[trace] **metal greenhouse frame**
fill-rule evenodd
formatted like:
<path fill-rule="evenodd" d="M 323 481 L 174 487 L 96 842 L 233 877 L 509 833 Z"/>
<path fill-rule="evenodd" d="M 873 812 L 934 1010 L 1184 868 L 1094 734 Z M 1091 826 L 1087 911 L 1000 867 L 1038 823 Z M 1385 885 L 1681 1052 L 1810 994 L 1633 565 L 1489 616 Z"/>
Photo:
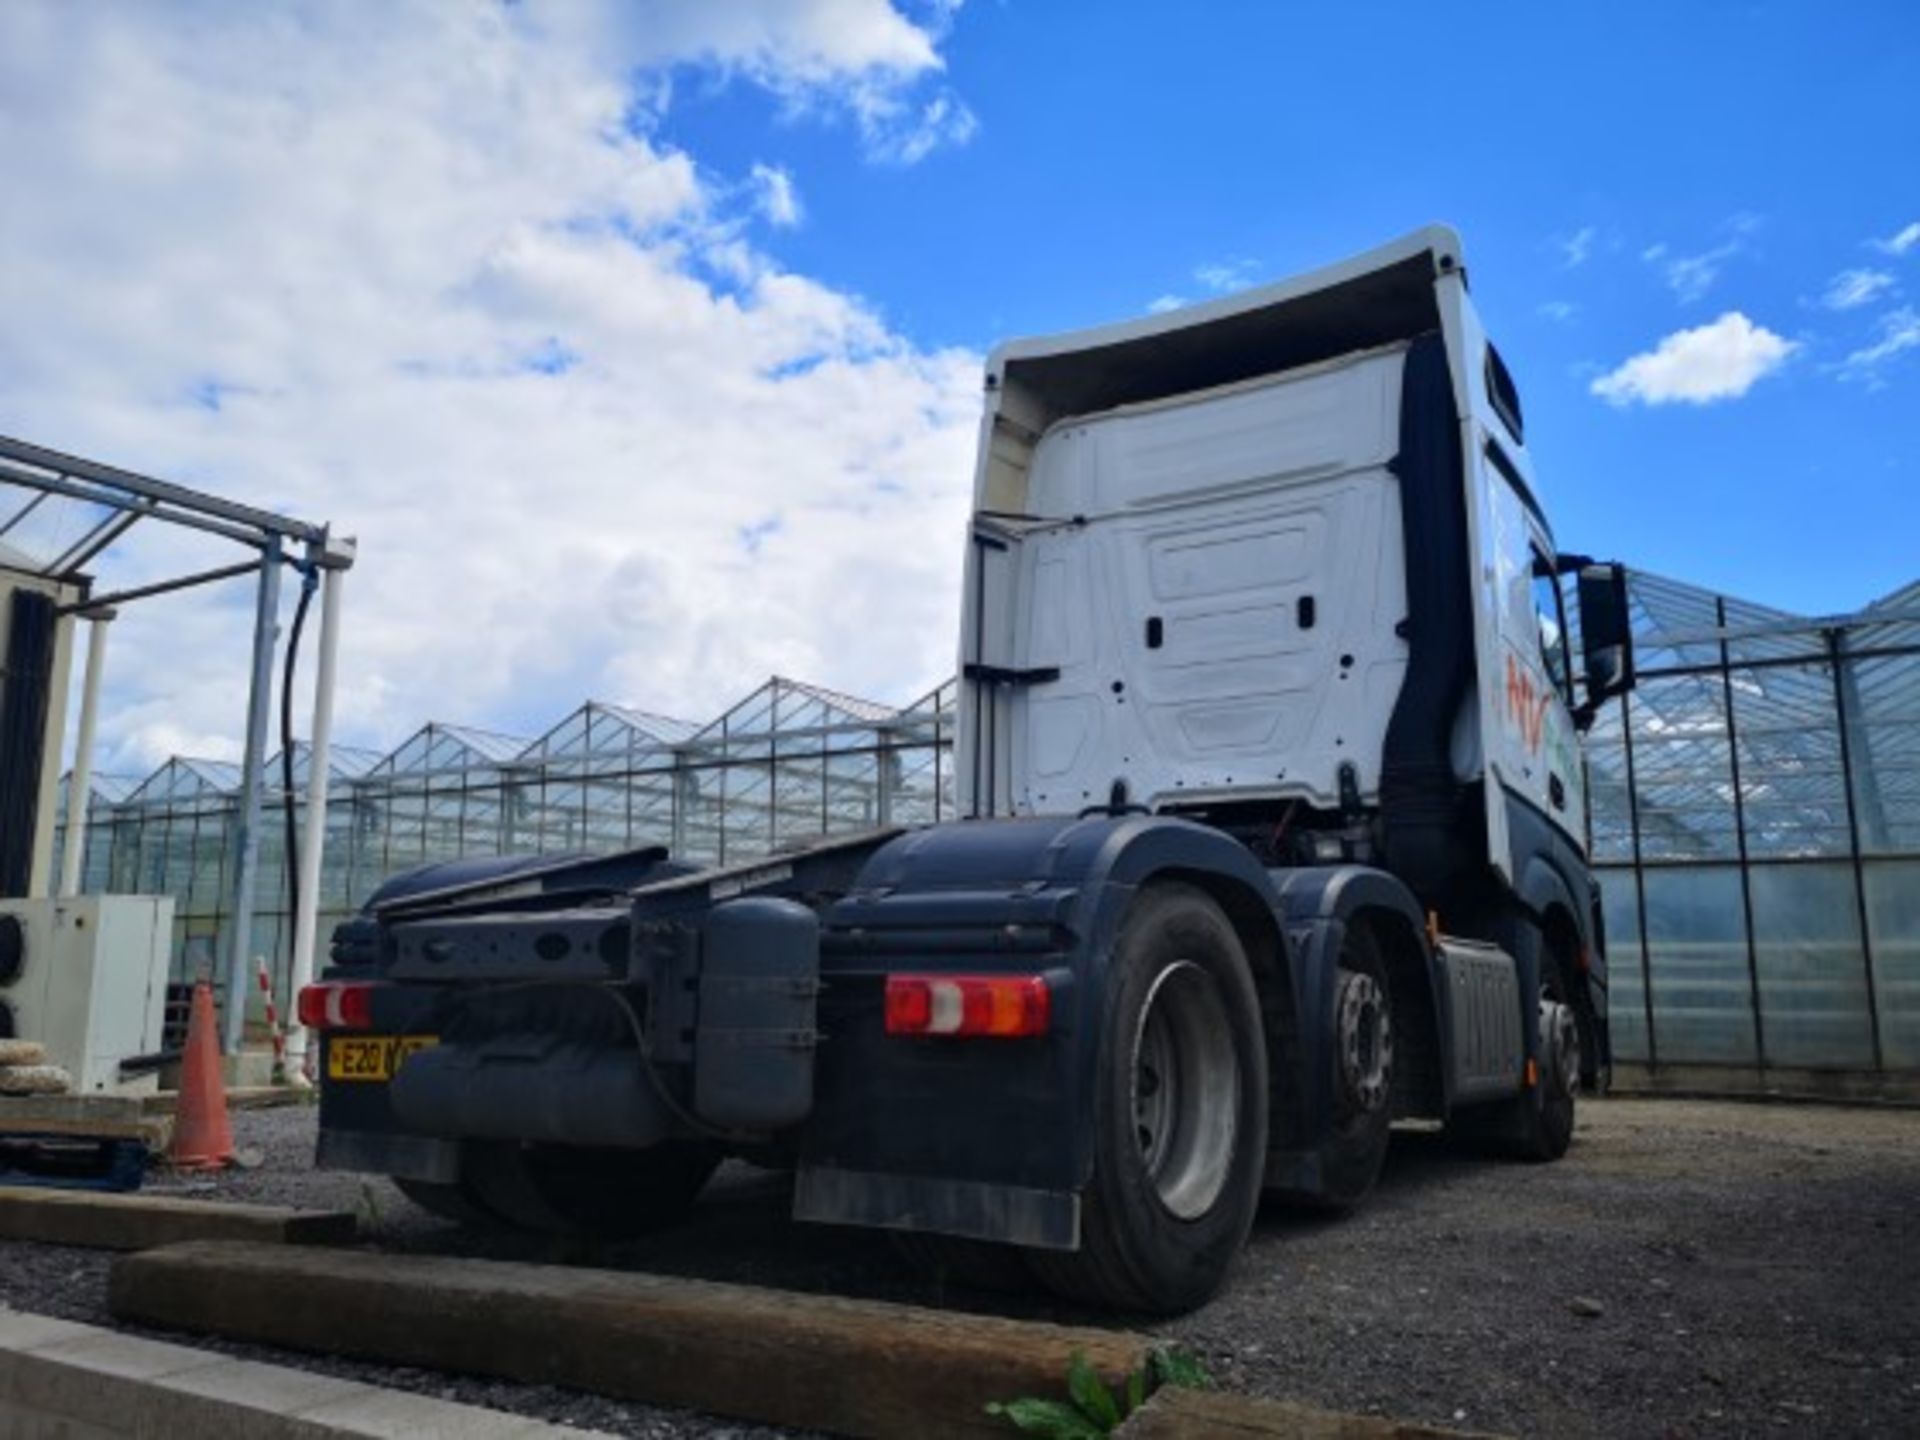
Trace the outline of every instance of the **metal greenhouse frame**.
<path fill-rule="evenodd" d="M 1820 1094 L 1920 1094 L 1920 585 L 1911 586 L 1852 616 L 1800 618 L 1648 575 L 1634 575 L 1639 685 L 1600 716 L 1586 743 L 1592 852 L 1603 887 L 1611 969 L 1610 1016 L 1617 1062 L 1625 1078 L 1663 1088 L 1791 1090 Z"/>

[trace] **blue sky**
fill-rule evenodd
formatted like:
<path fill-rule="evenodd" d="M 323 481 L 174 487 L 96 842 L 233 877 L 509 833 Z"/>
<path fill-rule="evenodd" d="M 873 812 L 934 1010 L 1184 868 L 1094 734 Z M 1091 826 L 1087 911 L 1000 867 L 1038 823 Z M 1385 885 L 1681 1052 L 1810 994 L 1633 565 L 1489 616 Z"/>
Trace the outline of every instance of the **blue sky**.
<path fill-rule="evenodd" d="M 899 705 L 951 675 L 982 360 L 1000 338 L 1106 322 L 1329 262 L 1436 219 L 1461 228 L 1479 302 L 1523 389 L 1535 459 L 1561 543 L 1800 612 L 1850 610 L 1917 577 L 1920 396 L 1920 8 L 1909 3 L 1193 4 L 1019 0 L 515 0 L 511 4 L 12 0 L 0 5 L 0 186 L 35 203 L 0 208 L 0 431 L 330 523 L 361 542 L 347 597 L 337 735 L 384 749 L 433 716 L 532 737 L 588 696 L 705 720 L 776 672 Z M 114 626 L 103 765 L 140 774 L 173 753 L 235 755 L 250 600 L 237 584 L 132 606 Z M 118 588 L 235 558 L 143 525 L 103 557 L 100 583 Z"/>
<path fill-rule="evenodd" d="M 923 343 L 985 348 L 1001 337 L 1117 319 L 1164 295 L 1203 298 L 1212 279 L 1268 279 L 1329 260 L 1437 218 L 1463 231 L 1479 304 L 1522 384 L 1536 454 L 1561 542 L 1798 611 L 1848 610 L 1920 575 L 1920 344 L 1844 374 L 1836 367 L 1909 324 L 1920 292 L 1920 244 L 1899 256 L 1874 248 L 1920 218 L 1920 8 L 1907 3 L 1478 4 L 1428 12 L 1389 4 L 1074 4 L 976 0 L 957 14 L 943 47 L 947 80 L 979 119 L 971 139 L 910 167 L 869 163 L 836 127 L 790 118 L 779 99 L 748 86 L 687 82 L 660 133 L 714 166 L 776 163 L 792 176 L 805 218 L 766 242 L 785 263 L 871 299 L 894 326 Z M 1590 392 L 1595 379 L 1676 332 L 1709 325 L 1733 311 L 1795 347 L 1782 364 L 1741 396 L 1707 404 L 1611 405 Z M 1888 277 L 1865 303 L 1835 310 L 1821 301 L 1843 271 Z"/>

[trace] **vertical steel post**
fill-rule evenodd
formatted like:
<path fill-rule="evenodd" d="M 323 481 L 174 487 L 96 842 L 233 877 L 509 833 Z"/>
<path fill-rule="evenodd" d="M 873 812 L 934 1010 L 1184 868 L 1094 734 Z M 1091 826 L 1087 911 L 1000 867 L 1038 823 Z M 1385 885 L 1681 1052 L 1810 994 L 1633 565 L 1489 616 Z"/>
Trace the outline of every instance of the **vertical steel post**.
<path fill-rule="evenodd" d="M 1843 673 L 1847 664 L 1842 631 L 1836 627 L 1823 632 L 1832 680 L 1841 774 L 1849 837 L 1849 863 L 1852 875 L 1875 1071 L 1884 1072 L 1885 1061 L 1881 1029 L 1871 916 L 1865 887 L 1861 827 L 1855 795 L 1852 748 L 1849 733 L 1848 685 Z"/>
<path fill-rule="evenodd" d="M 80 894 L 85 847 L 89 832 L 91 774 L 107 629 L 115 613 L 108 609 L 88 615 L 88 642 L 74 761 L 69 781 L 63 855 L 57 894 L 65 898 Z"/>
<path fill-rule="evenodd" d="M 1730 771 L 1750 993 L 1751 1016 L 1756 1046 L 1756 1066 L 1764 1076 L 1768 1066 L 1761 986 L 1758 965 L 1757 940 L 1754 931 L 1750 868 L 1736 708 L 1731 678 L 1732 660 L 1726 636 L 1727 624 L 1724 596 L 1716 596 L 1716 618 L 1719 631 L 1720 676 L 1730 755 Z"/>
<path fill-rule="evenodd" d="M 251 946 L 259 852 L 260 813 L 273 684 L 273 662 L 276 649 L 283 543 L 276 533 L 265 542 L 259 581 L 249 687 L 248 714 L 235 839 L 236 855 L 225 977 L 224 1052 L 237 1055 L 241 1045 L 249 984 L 247 958 Z"/>
<path fill-rule="evenodd" d="M 1659 1063 L 1653 987 L 1651 981 L 1651 955 L 1645 887 L 1645 873 L 1633 733 L 1633 716 L 1629 695 L 1619 696 L 1627 783 L 1633 872 L 1636 895 L 1636 915 L 1640 954 L 1643 1005 L 1647 1042 L 1647 1062 L 1650 1071 L 1657 1071 Z"/>
<path fill-rule="evenodd" d="M 286 1008 L 286 1062 L 290 1077 L 303 1075 L 309 1035 L 298 1019 L 297 996 L 312 979 L 327 816 L 331 736 L 338 650 L 338 623 L 344 570 L 331 568 L 322 570 L 321 614 L 317 666 L 309 744 L 309 773 L 306 816 L 301 841 L 298 903 L 294 919 L 294 934 Z"/>

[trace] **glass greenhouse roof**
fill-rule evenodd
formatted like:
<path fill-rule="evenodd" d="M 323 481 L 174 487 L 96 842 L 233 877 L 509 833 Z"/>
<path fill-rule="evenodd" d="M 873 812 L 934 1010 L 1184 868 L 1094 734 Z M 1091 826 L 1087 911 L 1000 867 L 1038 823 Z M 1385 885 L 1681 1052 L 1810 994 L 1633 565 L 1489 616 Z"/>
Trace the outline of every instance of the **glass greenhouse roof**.
<path fill-rule="evenodd" d="M 1642 860 L 1823 856 L 1847 852 L 1856 823 L 1865 848 L 1920 848 L 1920 584 L 1906 587 L 1845 621 L 1812 619 L 1720 596 L 1662 577 L 1634 572 L 1630 584 L 1640 682 L 1631 696 L 1604 709 L 1586 743 L 1596 861 L 1630 859 L 1629 766 L 1636 794 Z"/>

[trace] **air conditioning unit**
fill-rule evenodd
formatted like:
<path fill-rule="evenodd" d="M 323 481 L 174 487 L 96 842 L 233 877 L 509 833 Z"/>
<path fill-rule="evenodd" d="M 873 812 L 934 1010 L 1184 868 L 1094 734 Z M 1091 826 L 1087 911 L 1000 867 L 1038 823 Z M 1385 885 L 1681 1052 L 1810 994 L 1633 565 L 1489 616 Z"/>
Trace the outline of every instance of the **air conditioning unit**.
<path fill-rule="evenodd" d="M 48 1062 L 69 1071 L 76 1093 L 133 1093 L 155 1087 L 153 1075 L 123 1083 L 119 1068 L 123 1060 L 160 1051 L 175 906 L 172 897 L 91 895 L 81 897 L 0 900 L 0 1035 L 39 1041 L 46 1049 Z"/>

